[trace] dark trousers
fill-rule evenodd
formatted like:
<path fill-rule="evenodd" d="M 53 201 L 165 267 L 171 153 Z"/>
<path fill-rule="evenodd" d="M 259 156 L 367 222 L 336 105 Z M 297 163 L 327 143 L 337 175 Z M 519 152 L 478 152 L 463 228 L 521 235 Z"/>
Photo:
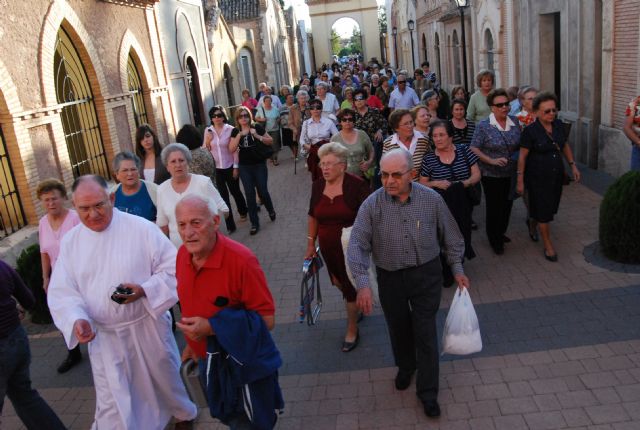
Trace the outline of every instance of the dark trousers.
<path fill-rule="evenodd" d="M 232 167 L 225 169 L 216 169 L 216 186 L 221 196 L 229 208 L 229 215 L 226 220 L 226 226 L 228 231 L 234 230 L 236 227 L 233 215 L 232 207 L 230 201 L 230 194 L 233 196 L 240 215 L 245 217 L 248 212 L 246 201 L 240 189 L 239 179 L 233 179 L 233 168 Z"/>
<path fill-rule="evenodd" d="M 8 337 L 0 339 L 0 416 L 1 418 L 5 395 L 10 399 L 18 416 L 29 430 L 38 430 L 43 429 L 54 430 L 65 429 L 64 425 L 46 402 L 31 385 L 30 373 L 29 369 L 31 358 L 29 343 L 26 332 L 20 324 Z"/>
<path fill-rule="evenodd" d="M 416 387 L 418 397 L 423 401 L 437 399 L 439 384 L 439 361 L 436 316 L 440 303 L 442 287 L 442 272 L 439 256 L 429 262 L 419 266 L 395 271 L 387 271 L 377 267 L 377 276 L 379 287 L 379 297 L 388 328 L 396 366 L 401 370 L 410 371 L 417 369 Z"/>
<path fill-rule="evenodd" d="M 251 165 L 239 165 L 240 175 L 247 201 L 250 221 L 252 226 L 259 227 L 260 225 L 257 208 L 256 195 L 256 187 L 262 203 L 270 214 L 275 213 L 271 198 L 267 187 L 268 177 L 268 171 L 266 163 Z"/>
<path fill-rule="evenodd" d="M 482 185 L 485 195 L 486 217 L 486 231 L 491 247 L 500 249 L 504 247 L 503 237 L 507 230 L 509 222 L 513 201 L 509 199 L 511 184 L 511 179 L 508 177 L 504 178 L 486 177 L 482 177 Z"/>

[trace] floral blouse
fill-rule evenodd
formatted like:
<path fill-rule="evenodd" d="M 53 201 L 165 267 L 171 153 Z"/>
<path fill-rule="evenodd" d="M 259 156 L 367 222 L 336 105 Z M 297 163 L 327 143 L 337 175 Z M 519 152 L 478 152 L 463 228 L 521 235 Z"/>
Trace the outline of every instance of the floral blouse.
<path fill-rule="evenodd" d="M 385 136 L 387 129 L 387 123 L 380 111 L 372 108 L 368 108 L 366 113 L 362 115 L 356 110 L 354 117 L 355 121 L 355 128 L 362 130 L 367 134 L 372 143 L 375 141 L 375 135 L 379 129 Z"/>

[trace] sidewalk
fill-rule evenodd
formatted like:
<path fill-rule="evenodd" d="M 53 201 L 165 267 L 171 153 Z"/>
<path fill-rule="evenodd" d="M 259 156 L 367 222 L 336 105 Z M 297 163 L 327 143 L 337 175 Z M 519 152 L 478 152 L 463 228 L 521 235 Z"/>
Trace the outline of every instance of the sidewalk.
<path fill-rule="evenodd" d="M 483 336 L 484 351 L 470 357 L 441 357 L 440 401 L 443 414 L 439 420 L 427 419 L 416 397 L 414 385 L 402 393 L 393 388 L 395 372 L 385 324 L 379 307 L 361 323 L 361 343 L 351 354 L 339 352 L 345 325 L 344 305 L 338 290 L 330 286 L 324 271 L 322 281 L 324 304 L 319 323 L 312 328 L 297 322 L 301 260 L 306 247 L 306 228 L 310 178 L 299 161 L 297 176 L 287 150 L 283 152 L 281 165 L 270 169 L 270 188 L 278 216 L 273 224 L 261 213 L 262 228 L 257 236 L 248 236 L 249 224 L 241 224 L 232 238 L 245 244 L 257 253 L 277 304 L 275 338 L 283 357 L 281 379 L 287 407 L 276 428 L 283 429 L 519 429 L 589 428 L 622 430 L 640 428 L 640 275 L 609 271 L 585 262 L 583 249 L 597 240 L 598 218 L 602 178 L 592 179 L 599 173 L 585 172 L 587 186 L 578 184 L 565 187 L 559 214 L 551 227 L 560 262 L 551 264 L 543 258 L 542 245 L 530 242 L 524 223 L 524 207 L 520 201 L 515 203 L 508 234 L 512 240 L 503 256 L 495 256 L 489 248 L 484 231 L 484 210 L 476 209 L 474 217 L 480 226 L 472 241 L 478 257 L 465 265 Z M 29 326 L 33 357 L 32 370 L 33 383 L 71 429 L 87 429 L 91 425 L 95 401 L 88 359 L 65 375 L 58 375 L 54 370 L 65 353 L 62 338 L 52 327 Z M 7 400 L 1 429 L 22 429 Z M 449 289 L 444 291 L 439 319 L 440 331 L 454 291 Z M 222 429 L 202 409 L 197 429 Z"/>

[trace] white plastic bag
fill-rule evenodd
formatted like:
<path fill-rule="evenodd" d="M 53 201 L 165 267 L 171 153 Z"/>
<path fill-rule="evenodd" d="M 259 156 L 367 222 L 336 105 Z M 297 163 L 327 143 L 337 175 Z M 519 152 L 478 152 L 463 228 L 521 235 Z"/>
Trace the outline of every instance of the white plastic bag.
<path fill-rule="evenodd" d="M 355 286 L 355 282 L 348 263 L 347 258 L 347 250 L 349 242 L 351 235 L 352 227 L 346 227 L 342 229 L 341 240 L 347 275 L 351 283 Z M 378 301 L 378 290 L 377 277 L 374 264 L 371 258 L 368 272 L 369 276 L 369 285 L 372 291 L 372 300 L 374 305 L 376 305 Z"/>
<path fill-rule="evenodd" d="M 478 319 L 467 288 L 458 287 L 454 297 L 446 319 L 443 337 L 443 354 L 446 353 L 456 355 L 468 355 L 482 350 L 482 341 L 480 332 Z"/>

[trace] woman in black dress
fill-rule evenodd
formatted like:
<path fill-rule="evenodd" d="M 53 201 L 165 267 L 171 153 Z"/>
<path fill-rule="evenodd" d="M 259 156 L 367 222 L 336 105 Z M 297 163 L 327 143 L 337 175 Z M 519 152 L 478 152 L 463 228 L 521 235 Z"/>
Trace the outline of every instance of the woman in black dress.
<path fill-rule="evenodd" d="M 576 167 L 571 149 L 567 143 L 562 122 L 556 118 L 557 110 L 557 99 L 554 94 L 547 92 L 541 92 L 534 98 L 532 106 L 537 117 L 536 121 L 524 129 L 521 136 L 517 176 L 517 193 L 522 194 L 527 189 L 529 196 L 529 209 L 531 219 L 538 224 L 544 245 L 544 256 L 548 261 L 555 262 L 558 258 L 550 238 L 549 225 L 558 209 L 563 185 L 564 167 L 561 157 L 563 155 L 571 167 L 573 177 L 576 181 L 580 181 L 580 172 Z"/>

